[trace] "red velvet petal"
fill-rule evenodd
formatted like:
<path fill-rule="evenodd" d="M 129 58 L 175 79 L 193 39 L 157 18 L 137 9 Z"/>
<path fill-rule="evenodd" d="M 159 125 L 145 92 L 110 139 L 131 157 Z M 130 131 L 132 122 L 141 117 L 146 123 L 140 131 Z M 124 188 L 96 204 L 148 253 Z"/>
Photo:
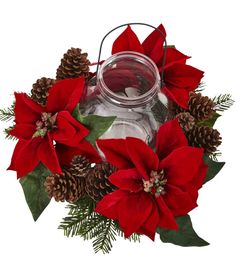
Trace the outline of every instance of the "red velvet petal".
<path fill-rule="evenodd" d="M 143 189 L 143 183 L 141 178 L 142 178 L 138 171 L 135 169 L 128 169 L 124 170 L 120 170 L 116 172 L 109 176 L 109 181 L 119 188 L 124 190 L 128 190 L 131 192 L 137 192 Z"/>
<path fill-rule="evenodd" d="M 166 229 L 177 230 L 178 230 L 178 225 L 175 220 L 174 216 L 170 209 L 168 208 L 163 199 L 162 196 L 160 196 L 156 198 L 157 205 L 159 210 L 160 220 L 158 227 Z"/>
<path fill-rule="evenodd" d="M 31 139 L 33 135 L 36 130 L 36 126 L 35 125 L 25 124 L 16 124 L 13 129 L 8 133 L 13 136 L 14 136 L 19 139 L 22 139 L 27 140 Z"/>
<path fill-rule="evenodd" d="M 190 57 L 185 55 L 176 49 L 174 48 L 167 48 L 166 51 L 166 58 L 165 62 L 164 69 L 166 69 L 174 64 L 178 63 L 181 64 L 185 64 L 187 59 L 191 58 Z M 162 70 L 163 58 L 163 57 L 158 61 L 157 65 L 160 71 Z"/>
<path fill-rule="evenodd" d="M 42 142 L 39 147 L 38 150 L 37 154 L 39 159 L 52 173 L 56 173 L 61 174 L 62 172 L 62 170 L 59 163 L 56 152 L 49 134 L 47 134 L 47 135 L 42 141 Z"/>
<path fill-rule="evenodd" d="M 182 108 L 188 110 L 189 92 L 187 90 L 183 89 L 176 88 L 171 86 L 167 86 L 169 87 L 164 87 L 162 88 L 162 92 L 171 100 L 181 107 Z"/>
<path fill-rule="evenodd" d="M 152 200 L 149 194 L 146 193 L 141 191 L 142 192 L 136 193 L 130 193 L 125 199 L 121 200 L 118 207 L 119 215 L 119 222 L 120 226 L 124 232 L 125 238 L 129 237 L 140 228 L 143 224 L 148 218 L 152 210 Z"/>
<path fill-rule="evenodd" d="M 83 93 L 84 88 L 84 84 L 85 80 L 84 77 L 80 77 L 76 79 L 77 81 L 77 82 L 76 86 L 69 99 L 65 109 L 66 110 L 72 113 L 76 106 L 80 100 L 81 97 Z"/>
<path fill-rule="evenodd" d="M 171 185 L 167 185 L 166 189 L 166 193 L 163 197 L 164 201 L 175 217 L 187 214 L 189 212 L 197 206 L 196 201 L 192 199 L 192 198 L 188 192 L 184 191 L 177 187 Z"/>
<path fill-rule="evenodd" d="M 68 166 L 69 166 L 74 156 L 81 155 L 85 156 L 91 161 L 89 162 L 100 163 L 101 161 L 101 159 L 98 153 L 94 147 L 89 143 L 85 140 L 81 140 L 77 147 L 70 147 L 65 145 L 59 144 L 56 145 L 56 149 L 57 155 L 61 165 Z"/>
<path fill-rule="evenodd" d="M 206 177 L 207 172 L 208 168 L 208 166 L 202 161 L 200 164 L 200 165 L 192 181 L 192 184 L 198 189 L 200 189 L 202 186 Z"/>
<path fill-rule="evenodd" d="M 184 89 L 188 91 L 192 91 L 196 89 L 200 82 L 204 74 L 204 72 L 191 66 L 177 63 L 166 69 L 165 68 L 164 79 L 165 83 L 168 89 L 171 85 L 172 87 L 177 88 Z"/>
<path fill-rule="evenodd" d="M 42 139 L 38 137 L 27 141 L 20 140 L 17 144 L 14 151 L 12 158 L 11 166 L 7 169 L 11 170 L 15 170 L 17 173 L 17 178 L 20 178 L 26 175 L 32 171 L 33 171 L 35 167 L 39 164 L 39 160 L 37 156 L 37 151 Z"/>
<path fill-rule="evenodd" d="M 160 162 L 160 169 L 164 169 L 165 173 L 165 177 L 167 178 L 169 184 L 174 185 L 184 185 L 190 182 L 191 182 L 197 171 L 202 160 L 203 154 L 203 150 L 200 148 L 196 148 L 187 146 L 183 146 L 183 147 L 177 149 L 173 151 L 173 152 Z"/>
<path fill-rule="evenodd" d="M 67 141 L 72 139 L 70 138 L 73 138 L 76 133 L 76 132 L 75 128 L 71 125 L 69 121 L 62 116 L 63 115 L 58 114 L 56 122 L 56 128 L 54 129 L 50 132 L 53 139 L 54 140 L 60 143 L 63 143 L 63 141 Z"/>
<path fill-rule="evenodd" d="M 149 217 L 148 218 L 143 224 L 139 230 L 138 232 L 142 234 L 143 234 L 147 235 L 150 239 L 154 241 L 155 240 L 156 230 L 159 223 L 160 218 L 159 216 L 158 209 L 155 201 L 152 205 L 152 210 Z"/>
<path fill-rule="evenodd" d="M 59 81 L 50 88 L 48 92 L 49 95 L 47 101 L 46 107 L 48 112 L 55 113 L 61 111 L 68 110 L 66 111 L 72 112 L 75 107 L 79 101 L 81 97 L 83 89 L 84 81 L 84 77 L 79 77 L 81 78 L 69 79 L 61 80 Z"/>
<path fill-rule="evenodd" d="M 127 197 L 129 192 L 121 190 L 117 190 L 111 193 L 110 193 L 104 197 L 103 198 L 100 202 L 98 202 L 96 206 L 95 211 L 96 212 L 111 219 L 117 220 L 119 217 L 119 213 L 117 208 L 120 201 Z"/>
<path fill-rule="evenodd" d="M 104 154 L 108 162 L 109 162 L 113 165 L 119 169 L 133 168 L 134 166 L 132 162 L 129 157 L 128 152 L 126 148 L 126 144 L 124 139 L 105 139 L 103 140 L 97 140 L 97 144 L 98 146 Z"/>
<path fill-rule="evenodd" d="M 56 124 L 57 128 L 51 132 L 52 136 L 53 139 L 59 143 L 74 147 L 77 147 L 81 140 L 88 135 L 89 132 L 88 129 L 79 122 L 72 117 L 69 112 L 65 111 L 61 112 L 59 112 L 57 116 L 57 120 Z"/>
<path fill-rule="evenodd" d="M 139 139 L 137 138 L 129 137 L 127 138 L 126 139 L 126 147 L 128 151 L 129 156 L 135 166 L 144 179 L 149 180 L 150 176 L 150 172 L 153 170 L 157 170 L 159 162 L 157 155 L 153 152 L 153 151 L 146 143 Z"/>
<path fill-rule="evenodd" d="M 39 105 L 31 99 L 24 93 L 15 93 L 15 100 L 16 100 L 14 112 L 15 112 L 15 120 L 16 124 L 20 123 L 21 124 L 25 123 L 26 124 L 35 124 L 37 120 L 40 120 L 41 116 L 41 112 L 43 111 L 43 107 Z"/>
<path fill-rule="evenodd" d="M 184 146 L 188 146 L 188 142 L 182 129 L 181 128 L 177 119 L 176 119 L 165 122 L 159 129 L 156 138 L 156 146 L 157 154 L 160 160 L 161 160 L 168 156 L 171 152 L 177 148 Z"/>
<path fill-rule="evenodd" d="M 143 53 L 143 48 L 138 38 L 129 25 L 114 42 L 112 48 L 112 54 L 113 54 L 124 51 L 133 51 Z"/>
<path fill-rule="evenodd" d="M 144 41 L 142 44 L 144 49 L 144 54 L 148 56 L 156 63 L 157 63 L 162 56 L 163 54 L 163 48 L 164 38 L 166 37 L 166 33 L 164 28 L 162 24 L 158 26 L 158 30 L 154 30 Z M 163 35 L 159 32 L 160 30 L 163 34 Z"/>

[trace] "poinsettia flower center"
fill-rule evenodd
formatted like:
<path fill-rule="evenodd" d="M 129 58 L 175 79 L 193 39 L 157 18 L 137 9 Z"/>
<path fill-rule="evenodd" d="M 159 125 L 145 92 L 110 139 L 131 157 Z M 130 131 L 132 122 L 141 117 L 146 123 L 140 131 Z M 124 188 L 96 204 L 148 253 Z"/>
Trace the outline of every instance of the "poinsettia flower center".
<path fill-rule="evenodd" d="M 53 113 L 42 112 L 41 115 L 41 119 L 36 122 L 36 130 L 34 134 L 33 133 L 33 138 L 36 137 L 44 137 L 47 133 L 49 131 L 55 128 L 56 127 L 55 125 L 56 121 L 57 113 L 53 115 L 51 114 Z"/>
<path fill-rule="evenodd" d="M 144 180 L 143 178 L 143 187 L 145 192 L 150 193 L 158 197 L 161 195 L 165 194 L 165 188 L 164 188 L 167 182 L 167 178 L 166 180 L 165 177 L 164 170 L 159 171 L 161 172 L 151 170 L 150 177 L 150 179 L 148 180 Z"/>

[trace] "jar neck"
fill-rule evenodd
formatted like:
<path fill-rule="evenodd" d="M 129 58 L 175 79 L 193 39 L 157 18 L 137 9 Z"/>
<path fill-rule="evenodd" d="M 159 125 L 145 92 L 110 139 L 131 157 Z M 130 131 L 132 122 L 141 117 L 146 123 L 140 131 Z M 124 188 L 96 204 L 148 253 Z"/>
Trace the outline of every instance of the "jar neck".
<path fill-rule="evenodd" d="M 143 106 L 153 102 L 155 98 L 160 91 L 160 76 L 157 68 L 155 63 L 151 59 L 144 55 L 136 52 L 125 51 L 113 55 L 104 62 L 101 67 L 98 73 L 97 78 L 97 86 L 103 98 L 109 102 L 121 107 L 125 107 L 130 108 Z M 111 89 L 106 81 L 107 76 L 112 85 L 114 81 L 119 80 L 119 83 L 123 86 L 124 90 L 121 95 L 117 90 Z M 137 89 L 131 85 L 123 83 L 123 81 L 127 81 L 132 82 L 133 78 L 140 83 L 139 88 Z M 129 95 L 126 93 L 132 91 L 139 91 L 142 93 L 138 95 Z M 121 71 L 120 66 L 124 67 L 123 74 Z M 119 77 L 112 77 L 114 73 Z M 141 85 L 149 85 L 147 87 Z M 142 69 L 144 70 L 142 75 Z M 137 82 L 134 84 L 137 85 Z M 129 76 L 130 78 L 126 77 Z"/>

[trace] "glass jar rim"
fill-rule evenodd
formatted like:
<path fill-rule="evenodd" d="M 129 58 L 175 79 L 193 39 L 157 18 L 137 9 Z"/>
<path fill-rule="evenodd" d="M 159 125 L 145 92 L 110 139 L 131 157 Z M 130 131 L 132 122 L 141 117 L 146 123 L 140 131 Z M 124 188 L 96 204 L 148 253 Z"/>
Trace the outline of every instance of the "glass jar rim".
<path fill-rule="evenodd" d="M 147 56 L 141 53 L 132 51 L 124 51 L 114 54 L 106 60 L 104 61 L 99 70 L 97 76 L 97 82 L 101 92 L 102 96 L 107 99 L 111 102 L 117 105 L 124 106 L 133 106 L 135 107 L 140 106 L 149 102 L 160 92 L 160 77 L 158 69 L 155 63 Z M 111 64 L 115 60 L 125 58 L 123 57 L 127 57 L 135 59 L 136 61 L 147 65 L 152 70 L 155 75 L 155 81 L 152 87 L 148 91 L 141 95 L 136 97 L 128 97 L 119 95 L 109 89 L 106 84 L 103 78 L 103 72 L 104 68 Z"/>

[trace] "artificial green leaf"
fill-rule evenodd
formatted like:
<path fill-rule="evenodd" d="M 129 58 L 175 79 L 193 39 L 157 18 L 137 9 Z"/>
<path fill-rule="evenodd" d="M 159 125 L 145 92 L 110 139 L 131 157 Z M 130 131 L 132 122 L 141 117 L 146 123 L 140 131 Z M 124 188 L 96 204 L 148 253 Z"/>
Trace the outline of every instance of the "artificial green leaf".
<path fill-rule="evenodd" d="M 204 158 L 203 158 L 206 165 L 208 165 L 208 169 L 205 181 L 203 182 L 205 183 L 209 181 L 215 177 L 219 172 L 225 164 L 225 162 L 218 162 L 213 160 L 209 157 L 206 155 L 204 155 Z"/>
<path fill-rule="evenodd" d="M 33 171 L 24 177 L 21 178 L 20 181 L 21 184 L 24 192 L 25 198 L 33 217 L 35 222 L 47 206 L 49 204 L 50 200 L 44 188 L 44 182 L 47 176 L 50 175 L 50 171 L 47 169 L 41 164 L 39 164 L 37 168 Z"/>
<path fill-rule="evenodd" d="M 89 115 L 85 116 L 81 114 L 79 108 L 79 103 L 74 110 L 72 114 L 74 118 L 88 128 L 89 130 L 90 131 L 88 135 L 85 139 L 92 144 L 95 144 L 96 139 L 97 139 L 107 131 L 112 124 L 116 118 L 116 116 L 110 116 L 106 117 L 97 115 Z"/>
<path fill-rule="evenodd" d="M 84 117 L 82 122 L 90 131 L 90 132 L 86 138 L 84 138 L 92 144 L 95 144 L 96 139 L 97 139 L 107 131 L 112 124 L 116 118 L 115 116 L 103 117 L 104 116 L 93 115 L 89 115 L 85 117 Z"/>
<path fill-rule="evenodd" d="M 189 215 L 184 215 L 186 216 L 177 217 L 176 220 L 179 226 L 179 230 L 177 232 L 176 230 L 160 229 L 160 228 L 156 231 L 160 234 L 160 238 L 162 242 L 167 243 L 171 243 L 177 245 L 186 247 L 189 246 L 205 246 L 210 244 L 204 240 L 197 235 L 192 226 L 192 223 Z"/>
<path fill-rule="evenodd" d="M 214 112 L 211 118 L 208 119 L 200 122 L 196 124 L 198 125 L 196 126 L 204 126 L 213 127 L 216 121 L 221 115 L 216 112 Z"/>

